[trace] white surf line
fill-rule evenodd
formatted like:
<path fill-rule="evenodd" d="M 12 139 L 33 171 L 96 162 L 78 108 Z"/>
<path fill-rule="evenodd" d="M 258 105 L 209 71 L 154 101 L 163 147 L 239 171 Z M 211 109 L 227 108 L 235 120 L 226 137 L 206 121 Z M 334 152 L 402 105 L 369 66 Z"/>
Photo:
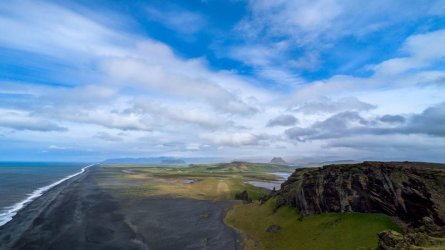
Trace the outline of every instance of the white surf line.
<path fill-rule="evenodd" d="M 18 212 L 20 210 L 23 208 L 32 201 L 44 194 L 47 191 L 56 186 L 69 179 L 81 174 L 85 172 L 87 168 L 98 164 L 92 164 L 82 168 L 79 172 L 75 173 L 57 181 L 49 185 L 39 188 L 35 190 L 25 199 L 17 203 L 12 206 L 8 207 L 6 211 L 2 213 L 0 213 L 0 227 L 2 226 L 11 220 Z"/>

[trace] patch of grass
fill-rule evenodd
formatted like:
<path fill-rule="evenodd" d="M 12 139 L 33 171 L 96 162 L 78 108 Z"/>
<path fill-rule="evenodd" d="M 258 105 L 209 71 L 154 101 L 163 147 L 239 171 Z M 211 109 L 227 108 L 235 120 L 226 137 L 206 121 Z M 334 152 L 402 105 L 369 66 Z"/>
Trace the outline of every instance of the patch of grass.
<path fill-rule="evenodd" d="M 213 172 L 229 172 L 234 173 L 236 172 L 241 173 L 248 172 L 257 173 L 280 172 L 293 172 L 294 167 L 285 165 L 272 164 L 266 163 L 259 163 L 237 162 L 233 162 L 229 163 L 205 164 L 191 164 L 189 168 L 200 171 Z"/>
<path fill-rule="evenodd" d="M 208 240 L 208 237 L 204 237 L 201 241 L 202 246 L 207 246 L 208 242 L 209 238 Z"/>
<path fill-rule="evenodd" d="M 210 176 L 172 173 L 163 175 L 144 173 L 145 174 L 137 173 L 138 174 L 119 175 L 120 178 L 124 178 L 138 182 L 138 185 L 128 186 L 122 191 L 124 195 L 147 196 L 166 196 L 185 197 L 197 199 L 214 200 L 222 200 L 233 199 L 236 193 L 246 190 L 252 199 L 258 199 L 267 193 L 267 191 L 261 188 L 255 187 L 245 183 L 246 180 L 243 177 L 230 175 L 224 176 Z M 194 183 L 184 183 L 185 179 L 193 179 Z"/>
<path fill-rule="evenodd" d="M 266 180 L 274 180 L 278 178 L 270 173 L 277 172 L 293 172 L 294 168 L 289 166 L 276 165 L 272 164 L 237 162 L 239 163 L 229 163 L 207 164 L 192 164 L 188 166 L 186 165 L 161 165 L 149 164 L 145 165 L 127 164 L 104 165 L 103 168 L 114 169 L 129 170 L 136 173 L 148 173 L 156 175 L 172 175 L 176 174 L 183 175 L 199 175 L 210 176 L 221 175 L 219 176 L 233 175 L 237 174 L 247 178 L 250 178 Z"/>
<path fill-rule="evenodd" d="M 265 189 L 253 186 L 246 182 L 251 180 L 272 181 L 277 180 L 278 177 L 270 173 L 276 171 L 274 166 L 264 165 L 259 166 L 254 164 L 240 165 L 236 165 L 236 168 L 229 164 L 228 166 L 215 164 L 216 165 L 193 165 L 189 167 L 159 167 L 155 166 L 147 167 L 141 167 L 115 166 L 111 167 L 118 178 L 134 183 L 135 185 L 126 186 L 125 190 L 119 192 L 124 195 L 143 196 L 166 196 L 185 197 L 197 199 L 214 200 L 221 200 L 234 199 L 235 195 L 243 191 L 247 191 L 249 196 L 252 200 L 256 200 L 268 193 Z M 191 184 L 186 182 L 190 180 L 194 181 Z M 264 171 L 269 168 L 269 172 Z M 243 168 L 243 172 L 238 170 Z"/>
<path fill-rule="evenodd" d="M 288 207 L 281 207 L 274 214 L 275 200 L 270 200 L 266 203 L 261 205 L 257 202 L 249 204 L 243 204 L 235 205 L 227 214 L 225 218 L 225 223 L 241 231 L 247 235 L 247 240 L 245 246 L 246 249 L 344 249 L 375 249 L 377 246 L 377 233 L 386 229 L 391 229 L 397 231 L 401 230 L 388 216 L 380 214 L 347 213 L 345 214 L 325 214 L 306 217 L 301 221 L 298 220 L 298 214 L 295 209 Z M 282 228 L 276 233 L 266 232 L 266 229 L 272 225 L 277 225 Z"/>

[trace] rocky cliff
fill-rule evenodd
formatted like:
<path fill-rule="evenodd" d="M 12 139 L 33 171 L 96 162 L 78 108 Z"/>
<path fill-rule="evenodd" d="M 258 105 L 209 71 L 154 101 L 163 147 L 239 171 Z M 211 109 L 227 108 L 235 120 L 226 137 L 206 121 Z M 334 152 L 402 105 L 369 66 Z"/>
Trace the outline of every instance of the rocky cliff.
<path fill-rule="evenodd" d="M 376 212 L 398 217 L 411 226 L 420 226 L 424 217 L 429 217 L 438 225 L 445 226 L 445 165 L 426 163 L 392 162 L 364 162 L 359 164 L 329 165 L 318 168 L 311 168 L 297 169 L 282 186 L 281 190 L 274 195 L 277 196 L 279 205 L 289 205 L 295 207 L 304 215 L 317 214 L 327 212 L 346 212 L 350 211 L 361 212 Z"/>
<path fill-rule="evenodd" d="M 306 168 L 298 169 L 291 175 L 278 192 L 271 194 L 272 197 L 276 197 L 278 206 L 287 205 L 294 207 L 299 211 L 301 216 L 331 212 L 362 212 L 383 213 L 397 218 L 404 223 L 407 228 L 411 229 L 426 228 L 425 221 L 431 222 L 428 228 L 435 228 L 427 233 L 431 236 L 443 236 L 445 225 L 445 164 L 397 162 L 364 162 L 357 164 L 328 165 L 320 168 Z"/>

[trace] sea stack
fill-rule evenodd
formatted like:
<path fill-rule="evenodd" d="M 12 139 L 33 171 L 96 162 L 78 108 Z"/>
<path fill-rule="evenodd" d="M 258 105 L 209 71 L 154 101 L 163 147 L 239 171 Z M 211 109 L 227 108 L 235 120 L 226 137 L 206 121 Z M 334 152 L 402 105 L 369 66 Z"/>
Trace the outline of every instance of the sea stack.
<path fill-rule="evenodd" d="M 280 157 L 273 157 L 270 162 L 270 163 L 275 164 L 281 164 L 283 165 L 288 163 Z"/>

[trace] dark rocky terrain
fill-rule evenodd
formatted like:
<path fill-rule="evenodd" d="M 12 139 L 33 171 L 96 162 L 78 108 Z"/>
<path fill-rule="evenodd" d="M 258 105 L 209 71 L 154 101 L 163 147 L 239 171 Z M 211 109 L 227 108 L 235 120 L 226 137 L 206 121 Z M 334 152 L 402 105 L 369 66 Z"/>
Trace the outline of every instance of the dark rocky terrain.
<path fill-rule="evenodd" d="M 282 186 L 281 190 L 270 195 L 277 198 L 277 206 L 289 205 L 296 208 L 302 217 L 309 215 L 331 212 L 356 212 L 383 213 L 393 217 L 403 225 L 407 232 L 405 236 L 397 238 L 394 233 L 383 232 L 379 235 L 382 249 L 397 249 L 397 245 L 415 245 L 430 244 L 431 237 L 445 237 L 445 164 L 402 162 L 365 162 L 356 164 L 327 165 L 320 168 L 307 168 L 297 169 Z M 424 237 L 423 244 L 411 239 Z"/>
<path fill-rule="evenodd" d="M 21 210 L 12 220 L 0 228 L 0 250 L 16 250 L 50 249 L 54 250 L 103 249 L 239 249 L 237 233 L 222 222 L 226 210 L 234 204 L 230 201 L 212 201 L 173 197 L 149 197 L 144 196 L 136 197 L 124 194 L 116 195 L 120 190 L 134 183 L 122 181 L 117 175 L 122 171 L 118 168 L 103 168 L 99 165 L 87 169 L 85 173 L 72 178 L 53 188 Z"/>

